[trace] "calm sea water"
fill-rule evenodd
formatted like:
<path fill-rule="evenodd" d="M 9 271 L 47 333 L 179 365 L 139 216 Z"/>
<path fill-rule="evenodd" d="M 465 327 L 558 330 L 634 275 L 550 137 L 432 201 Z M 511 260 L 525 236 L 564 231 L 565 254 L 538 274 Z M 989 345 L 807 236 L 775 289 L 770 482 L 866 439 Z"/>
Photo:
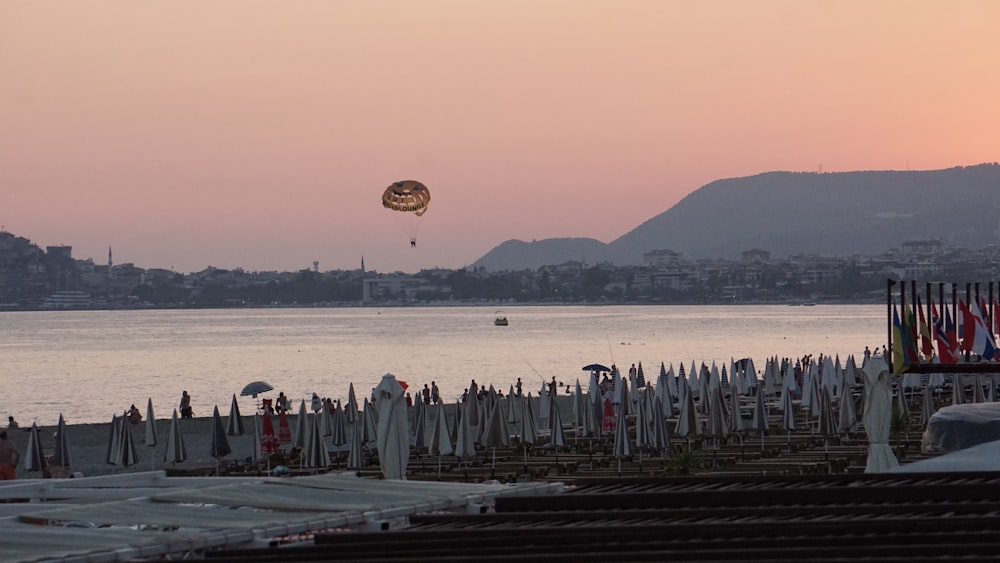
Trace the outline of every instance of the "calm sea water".
<path fill-rule="evenodd" d="M 144 412 L 147 398 L 151 398 L 158 418 L 169 417 L 183 389 L 190 392 L 196 416 L 210 415 L 215 404 L 225 416 L 232 397 L 251 381 L 264 380 L 283 392 L 297 402 L 316 392 L 321 396 L 345 397 L 352 381 L 360 402 L 388 371 L 417 389 L 434 379 L 448 401 L 459 397 L 471 379 L 506 391 L 520 376 L 527 390 L 537 393 L 543 378 L 572 383 L 585 376 L 581 366 L 595 362 L 622 367 L 641 362 L 648 377 L 657 375 L 661 362 L 689 368 L 692 361 L 727 365 L 731 358 L 752 357 L 760 370 L 768 356 L 799 357 L 808 353 L 860 357 L 865 347 L 885 342 L 885 308 L 877 305 L 778 306 L 685 306 L 513 307 L 505 310 L 510 326 L 494 327 L 495 308 L 472 307 L 39 312 L 0 312 L 0 382 L 3 386 L 2 415 L 12 414 L 21 424 L 54 424 L 61 411 L 69 423 L 104 422 L 134 403 Z M 239 402 L 243 414 L 253 412 L 255 400 L 243 396 Z"/>

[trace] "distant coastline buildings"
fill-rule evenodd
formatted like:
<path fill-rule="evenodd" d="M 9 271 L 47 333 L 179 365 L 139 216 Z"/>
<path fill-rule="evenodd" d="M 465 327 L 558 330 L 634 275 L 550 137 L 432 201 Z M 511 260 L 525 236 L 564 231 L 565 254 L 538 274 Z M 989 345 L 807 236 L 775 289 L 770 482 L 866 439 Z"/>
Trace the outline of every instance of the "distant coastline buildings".
<path fill-rule="evenodd" d="M 524 270 L 491 272 L 479 266 L 457 270 L 432 269 L 413 274 L 368 272 L 361 257 L 359 269 L 320 272 L 318 263 L 297 272 L 248 272 L 241 269 L 225 270 L 211 267 L 187 275 L 160 268 L 141 269 L 130 263 L 116 264 L 109 246 L 107 264 L 97 264 L 91 259 L 74 259 L 71 246 L 49 246 L 43 250 L 26 239 L 2 230 L 0 234 L 0 310 L 223 307 L 404 305 L 463 303 L 719 303 L 878 302 L 883 298 L 885 278 L 922 281 L 995 279 L 1000 249 L 995 244 L 975 250 L 948 248 L 939 240 L 913 240 L 878 255 L 841 257 L 804 254 L 775 258 L 767 249 L 749 248 L 737 259 L 694 259 L 669 249 L 654 249 L 643 254 L 641 265 L 619 267 L 609 263 L 589 264 L 576 260 Z"/>

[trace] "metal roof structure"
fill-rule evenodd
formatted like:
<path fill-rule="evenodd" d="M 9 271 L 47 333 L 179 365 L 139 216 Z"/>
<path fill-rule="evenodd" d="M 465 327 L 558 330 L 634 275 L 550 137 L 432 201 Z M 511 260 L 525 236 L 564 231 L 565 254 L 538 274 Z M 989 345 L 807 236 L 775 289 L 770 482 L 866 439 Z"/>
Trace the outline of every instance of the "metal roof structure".
<path fill-rule="evenodd" d="M 163 471 L 73 479 L 0 481 L 0 559 L 20 561 L 119 561 L 193 556 L 212 549 L 270 545 L 300 539 L 322 531 L 386 530 L 408 524 L 408 518 L 419 513 L 445 513 L 484 510 L 499 498 L 511 494 L 545 494 L 563 489 L 559 483 L 527 483 L 518 485 L 445 483 L 364 479 L 348 472 L 286 478 L 167 477 Z"/>
<path fill-rule="evenodd" d="M 205 555 L 215 561 L 355 560 L 404 561 L 507 561 L 517 558 L 563 561 L 597 560 L 650 561 L 684 560 L 715 561 L 769 560 L 874 562 L 996 558 L 1000 552 L 1000 473 L 996 472 L 971 473 L 768 476 L 711 476 L 625 479 L 581 479 L 562 494 L 497 498 L 494 512 L 479 514 L 413 516 L 407 529 L 347 534 L 317 534 L 314 545 L 280 549 L 212 551 Z"/>

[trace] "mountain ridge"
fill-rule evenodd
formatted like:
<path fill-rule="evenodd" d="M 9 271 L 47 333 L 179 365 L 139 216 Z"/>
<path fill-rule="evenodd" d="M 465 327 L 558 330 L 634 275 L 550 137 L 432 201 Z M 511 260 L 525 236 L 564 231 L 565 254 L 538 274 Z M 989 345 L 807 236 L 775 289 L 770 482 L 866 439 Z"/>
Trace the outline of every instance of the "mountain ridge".
<path fill-rule="evenodd" d="M 780 257 L 804 252 L 835 255 L 876 254 L 909 240 L 937 238 L 949 246 L 979 247 L 1000 242 L 1000 205 L 993 203 L 1000 191 L 1000 164 L 987 163 L 926 171 L 859 171 L 828 173 L 772 171 L 746 177 L 722 179 L 708 183 L 620 237 L 606 244 L 591 238 L 554 238 L 526 242 L 508 239 L 479 258 L 475 264 L 488 270 L 516 270 L 579 260 L 589 263 L 609 261 L 619 266 L 640 264 L 644 253 L 661 248 L 680 252 L 691 258 L 737 258 L 744 249 L 760 248 Z"/>

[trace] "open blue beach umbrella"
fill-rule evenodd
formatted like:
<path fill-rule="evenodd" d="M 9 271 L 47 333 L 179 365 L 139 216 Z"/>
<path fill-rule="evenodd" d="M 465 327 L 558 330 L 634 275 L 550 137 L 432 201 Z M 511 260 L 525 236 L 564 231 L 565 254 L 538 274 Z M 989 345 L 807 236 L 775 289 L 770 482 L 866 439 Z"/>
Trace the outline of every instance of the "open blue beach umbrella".
<path fill-rule="evenodd" d="M 596 372 L 610 372 L 611 370 L 609 367 L 596 363 L 586 365 L 582 369 L 583 371 Z"/>
<path fill-rule="evenodd" d="M 273 390 L 273 387 L 268 383 L 261 381 L 255 381 L 246 385 L 241 391 L 240 396 L 251 396 L 256 399 L 258 395 Z"/>

